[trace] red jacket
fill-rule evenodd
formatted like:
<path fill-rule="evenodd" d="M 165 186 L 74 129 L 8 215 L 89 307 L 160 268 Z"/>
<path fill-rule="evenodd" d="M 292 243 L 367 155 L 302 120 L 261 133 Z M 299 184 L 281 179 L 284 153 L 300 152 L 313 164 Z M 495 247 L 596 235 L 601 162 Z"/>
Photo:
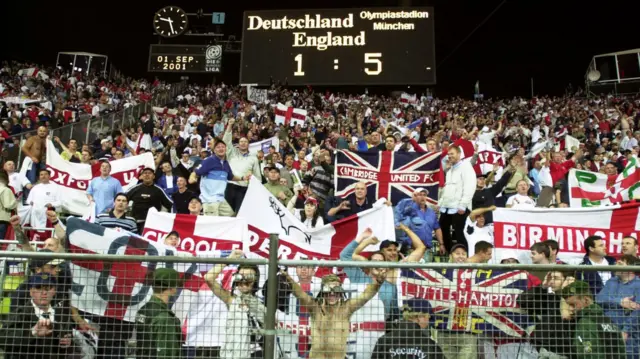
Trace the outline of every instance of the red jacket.
<path fill-rule="evenodd" d="M 569 160 L 559 164 L 554 162 L 550 162 L 550 172 L 552 179 L 554 185 L 560 180 L 568 173 L 570 169 L 574 167 L 575 165 L 574 161 Z"/>

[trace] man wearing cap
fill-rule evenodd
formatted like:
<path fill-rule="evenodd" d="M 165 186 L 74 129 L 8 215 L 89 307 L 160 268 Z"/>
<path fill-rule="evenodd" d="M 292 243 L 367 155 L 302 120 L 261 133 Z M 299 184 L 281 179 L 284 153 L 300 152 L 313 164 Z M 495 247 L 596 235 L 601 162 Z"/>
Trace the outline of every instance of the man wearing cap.
<path fill-rule="evenodd" d="M 467 261 L 468 257 L 468 253 L 467 248 L 465 245 L 461 244 L 454 244 L 451 249 L 449 256 L 449 263 L 464 263 Z"/>
<path fill-rule="evenodd" d="M 284 205 L 288 205 L 289 202 L 293 196 L 293 192 L 286 186 L 280 184 L 280 170 L 275 166 L 271 164 L 265 165 L 265 169 L 268 173 L 268 183 L 264 184 L 264 187 Z"/>
<path fill-rule="evenodd" d="M 587 358 L 620 359 L 626 358 L 626 349 L 622 334 L 618 326 L 613 323 L 604 313 L 601 307 L 596 304 L 593 299 L 591 290 L 588 284 L 582 281 L 575 281 L 567 286 L 561 291 L 561 295 L 569 306 L 571 312 L 577 323 L 576 329 L 574 334 L 573 345 L 576 358 Z"/>
<path fill-rule="evenodd" d="M 191 175 L 189 181 L 191 183 L 195 183 L 198 176 L 202 177 L 200 183 L 200 197 L 203 203 L 204 215 L 217 216 L 233 216 L 234 212 L 233 209 L 225 199 L 225 193 L 228 181 L 248 181 L 251 177 L 251 172 L 241 177 L 235 175 L 226 158 L 227 146 L 223 141 L 216 139 L 210 142 L 214 155 L 205 159 L 195 170 Z"/>
<path fill-rule="evenodd" d="M 427 204 L 428 193 L 425 188 L 418 188 L 413 194 L 411 199 L 404 199 L 399 202 L 394 211 L 394 216 L 396 221 L 405 223 L 418 235 L 427 248 L 433 248 L 433 239 L 434 233 L 439 245 L 440 255 L 444 255 L 446 250 L 444 244 L 442 236 L 442 231 L 440 228 L 437 215 Z M 403 236 L 400 240 L 404 242 L 407 238 Z"/>
<path fill-rule="evenodd" d="M 10 319 L 4 322 L 0 334 L 0 345 L 4 350 L 5 358 L 66 358 L 74 352 L 72 337 L 73 324 L 68 306 L 60 306 L 56 301 L 57 280 L 51 274 L 41 273 L 30 276 L 26 282 L 29 289 L 29 301 L 22 304 L 12 309 Z"/>
<path fill-rule="evenodd" d="M 153 207 L 160 211 L 163 206 L 171 211 L 173 203 L 163 190 L 154 183 L 155 175 L 155 170 L 149 167 L 143 169 L 139 175 L 141 182 L 126 193 L 128 199 L 133 202 L 132 213 L 138 224 L 139 233 L 142 233 L 148 210 Z"/>
<path fill-rule="evenodd" d="M 239 139 L 237 149 L 232 142 L 232 129 L 236 119 L 230 118 L 228 122 L 226 130 L 222 138 L 227 148 L 227 159 L 231 168 L 234 173 L 251 173 L 255 175 L 257 179 L 262 180 L 262 173 L 259 162 L 255 154 L 249 153 L 249 139 L 243 136 Z M 226 189 L 225 198 L 232 208 L 234 212 L 238 212 L 246 194 L 248 183 L 247 181 L 233 181 L 228 184 Z"/>
<path fill-rule="evenodd" d="M 87 197 L 90 202 L 95 202 L 95 208 L 96 210 L 95 215 L 102 213 L 106 210 L 113 207 L 115 195 L 124 191 L 123 190 L 120 181 L 111 176 L 110 177 L 111 167 L 109 161 L 102 161 L 100 165 L 100 176 L 92 179 L 89 183 L 87 190 Z"/>
<path fill-rule="evenodd" d="M 394 323 L 393 328 L 387 328 L 387 333 L 379 338 L 373 350 L 372 359 L 384 359 L 389 358 L 408 359 L 412 358 L 419 359 L 445 359 L 441 350 L 431 337 L 429 327 L 432 310 L 430 303 L 424 299 L 410 299 L 405 301 L 402 310 L 402 316 L 404 320 Z"/>
<path fill-rule="evenodd" d="M 176 270 L 168 268 L 162 268 L 154 270 L 151 280 L 151 285 L 154 293 L 147 303 L 138 310 L 135 320 L 136 330 L 136 359 L 167 358 L 180 358 L 182 354 L 182 334 L 180 321 L 170 308 L 169 303 L 171 297 L 177 295 L 178 289 L 182 287 L 182 281 L 179 274 Z"/>

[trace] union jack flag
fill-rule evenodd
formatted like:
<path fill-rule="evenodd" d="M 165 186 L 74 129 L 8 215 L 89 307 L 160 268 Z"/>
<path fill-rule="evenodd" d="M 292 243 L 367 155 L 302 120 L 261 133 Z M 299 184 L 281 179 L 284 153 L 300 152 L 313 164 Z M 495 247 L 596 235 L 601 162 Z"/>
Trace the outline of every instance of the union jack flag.
<path fill-rule="evenodd" d="M 526 271 L 465 270 L 461 269 L 445 269 L 438 271 L 427 269 L 403 270 L 401 278 L 402 299 L 420 298 L 428 300 L 432 304 L 436 329 L 481 333 L 497 336 L 524 337 L 528 333 L 526 329 L 533 325 L 533 321 L 517 304 L 517 297 L 534 283 Z"/>
<path fill-rule="evenodd" d="M 367 182 L 369 200 L 374 201 L 381 198 L 386 198 L 394 204 L 404 198 L 410 197 L 414 191 L 420 188 L 425 188 L 428 193 L 428 201 L 433 204 L 437 204 L 441 152 L 425 153 L 389 151 L 353 152 L 344 150 L 337 153 L 335 171 L 335 195 L 345 198 L 354 192 L 356 182 Z"/>

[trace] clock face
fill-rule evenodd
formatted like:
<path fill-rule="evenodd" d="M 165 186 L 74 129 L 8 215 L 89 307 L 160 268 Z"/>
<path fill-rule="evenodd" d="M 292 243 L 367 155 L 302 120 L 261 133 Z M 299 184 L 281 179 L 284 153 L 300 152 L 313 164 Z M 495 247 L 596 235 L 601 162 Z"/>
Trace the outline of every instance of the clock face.
<path fill-rule="evenodd" d="M 187 30 L 188 20 L 187 14 L 181 8 L 174 6 L 168 6 L 161 9 L 154 14 L 153 26 L 157 34 L 158 34 L 164 37 L 176 37 L 182 34 Z"/>

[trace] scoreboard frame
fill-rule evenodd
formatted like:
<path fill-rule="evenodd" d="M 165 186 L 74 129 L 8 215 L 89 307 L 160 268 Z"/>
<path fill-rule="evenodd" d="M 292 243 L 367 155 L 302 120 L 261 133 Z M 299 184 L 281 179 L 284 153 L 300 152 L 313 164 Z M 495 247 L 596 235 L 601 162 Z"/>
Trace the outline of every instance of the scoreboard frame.
<path fill-rule="evenodd" d="M 244 11 L 240 71 L 240 84 L 268 85 L 273 81 L 284 81 L 293 86 L 315 85 L 320 86 L 345 85 L 434 85 L 436 81 L 434 13 L 432 7 L 373 7 L 367 8 L 271 10 Z"/>
<path fill-rule="evenodd" d="M 147 72 L 164 73 L 206 73 L 215 74 L 221 72 L 222 47 L 219 45 L 193 45 L 171 44 L 151 44 L 149 47 L 149 54 Z"/>

